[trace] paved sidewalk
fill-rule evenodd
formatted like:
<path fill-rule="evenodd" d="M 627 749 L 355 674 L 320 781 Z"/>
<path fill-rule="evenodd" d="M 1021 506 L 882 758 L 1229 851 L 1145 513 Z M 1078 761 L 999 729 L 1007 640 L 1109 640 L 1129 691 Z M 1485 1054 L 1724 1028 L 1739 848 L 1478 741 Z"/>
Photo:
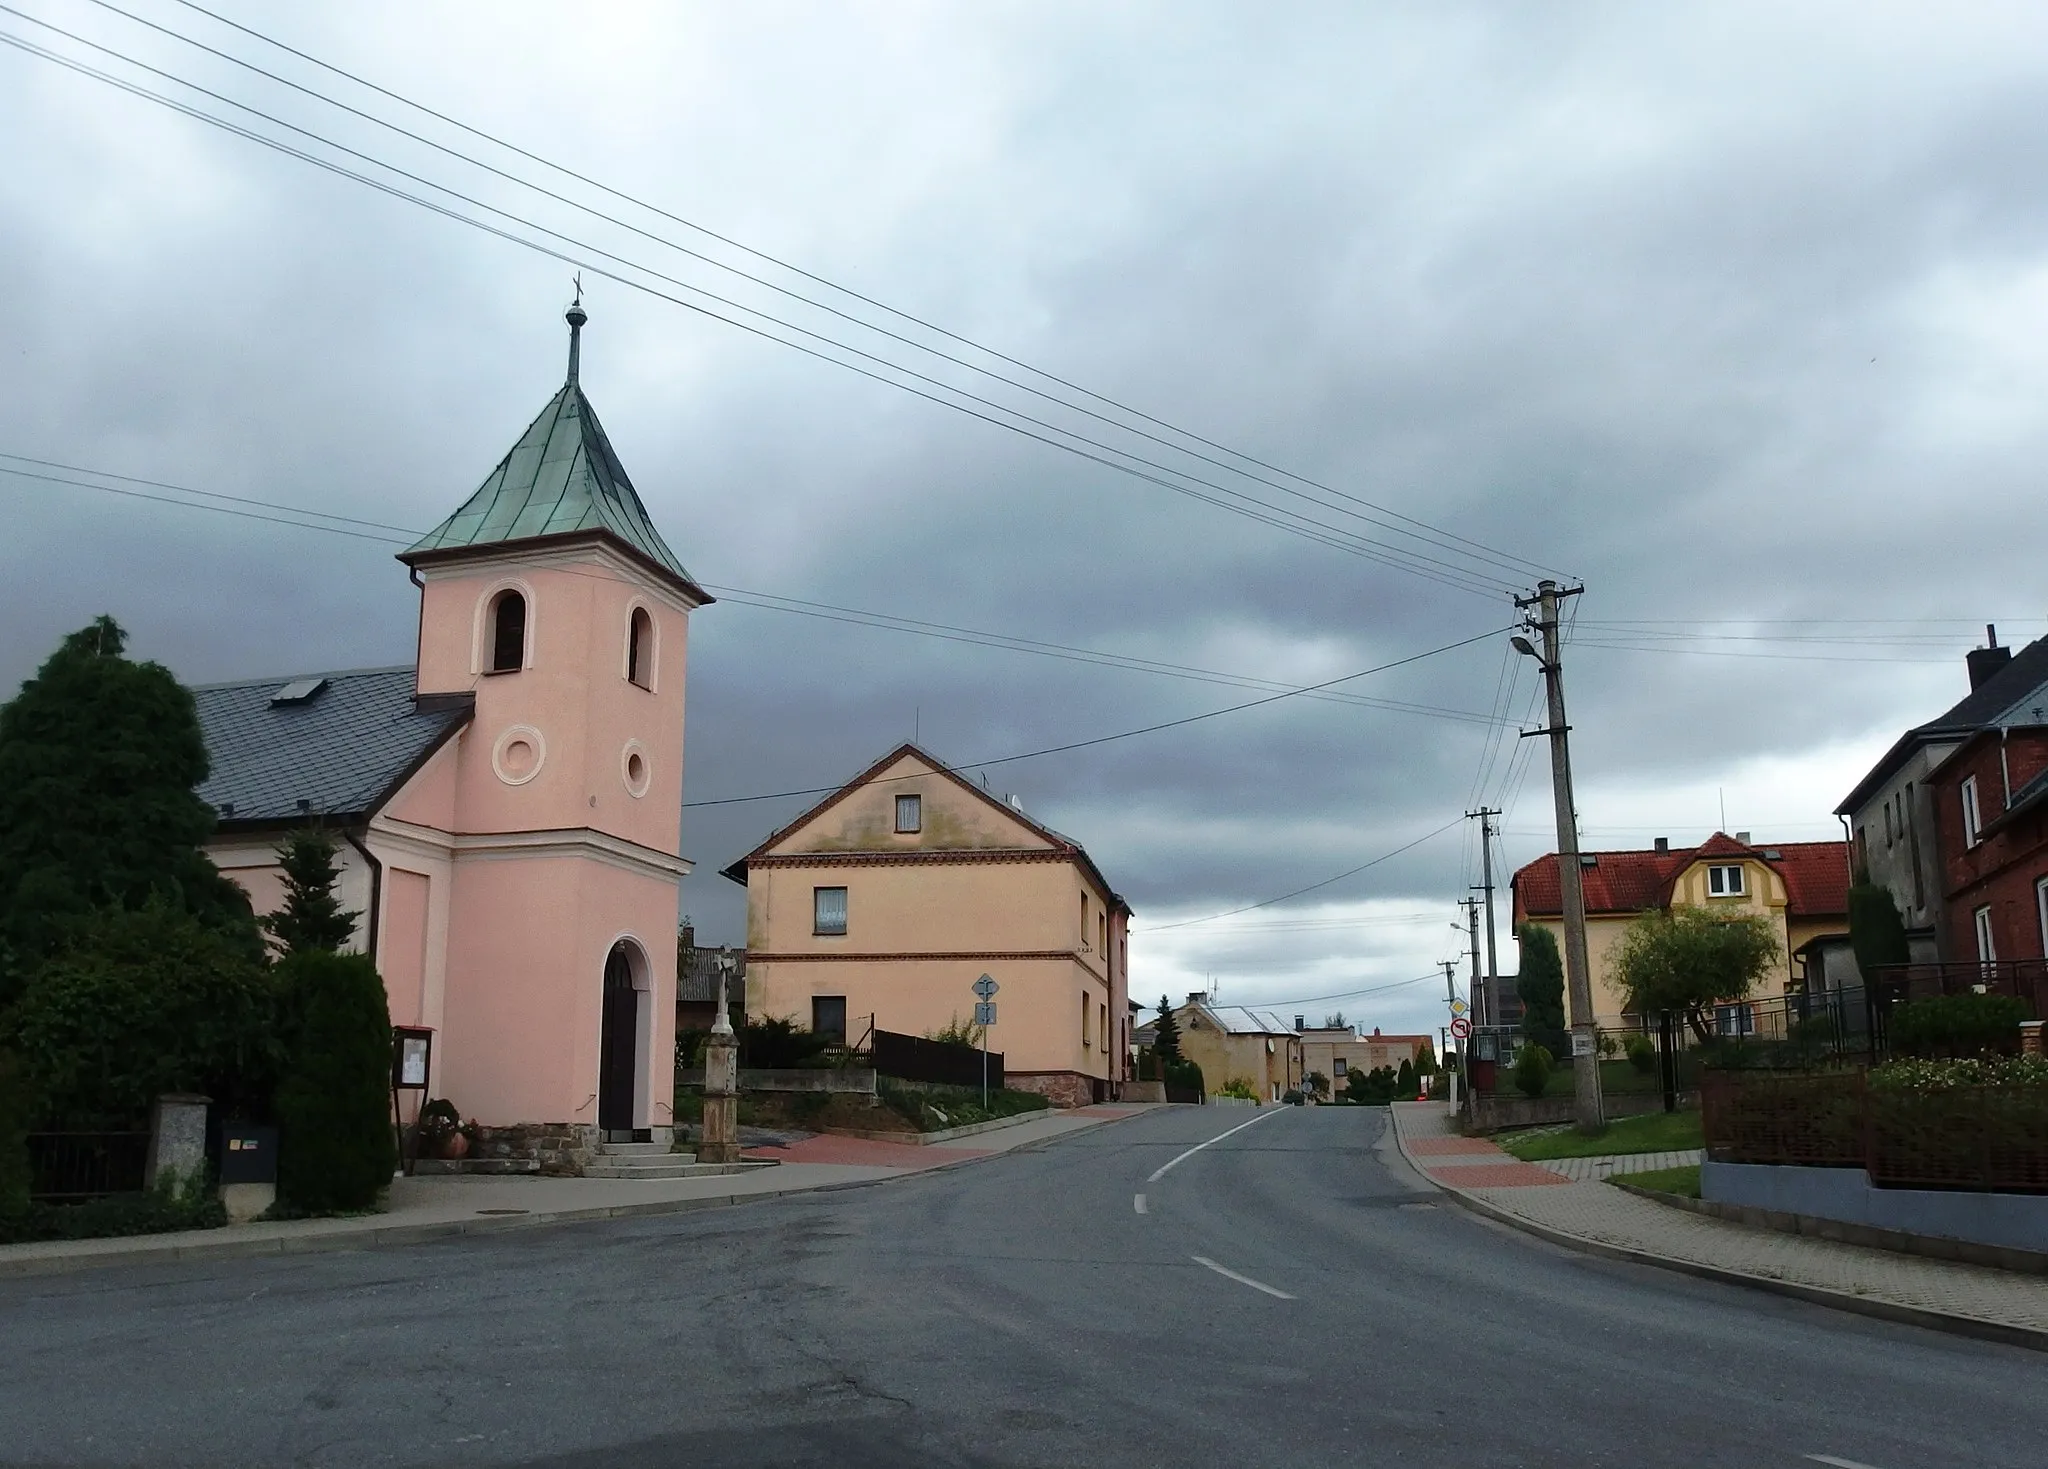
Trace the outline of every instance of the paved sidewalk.
<path fill-rule="evenodd" d="M 1702 1149 L 1545 1160 L 1538 1165 L 1573 1181 L 1600 1180 L 1612 1176 L 1697 1165 L 1702 1160 Z"/>
<path fill-rule="evenodd" d="M 1121 1104 L 1055 1113 L 952 1145 L 896 1144 L 818 1135 L 780 1147 L 748 1148 L 748 1159 L 777 1159 L 781 1164 L 730 1175 L 664 1180 L 635 1180 L 464 1175 L 394 1178 L 383 1213 L 358 1217 L 270 1222 L 154 1235 L 0 1246 L 0 1276 L 47 1273 L 101 1265 L 154 1263 L 381 1246 L 541 1225 L 729 1206 L 768 1196 L 854 1186 L 980 1160 L 1137 1114 L 1159 1104 Z"/>
<path fill-rule="evenodd" d="M 1588 1172 L 1570 1178 L 1561 1164 L 1522 1163 L 1483 1139 L 1458 1137 L 1445 1103 L 1394 1103 L 1395 1138 L 1404 1155 L 1423 1175 L 1475 1211 L 1571 1247 L 1759 1287 L 1866 1314 L 2048 1350 L 2048 1279 L 1866 1248 L 1752 1227 L 1682 1211 L 1599 1182 Z M 1644 1155 L 1695 1160 L 1697 1155 Z"/>

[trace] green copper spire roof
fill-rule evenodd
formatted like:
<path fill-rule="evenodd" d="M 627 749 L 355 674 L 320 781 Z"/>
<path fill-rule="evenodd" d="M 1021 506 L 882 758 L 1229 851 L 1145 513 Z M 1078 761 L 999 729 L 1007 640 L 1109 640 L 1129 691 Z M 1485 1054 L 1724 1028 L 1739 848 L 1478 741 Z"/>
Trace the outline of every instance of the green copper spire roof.
<path fill-rule="evenodd" d="M 577 380 L 581 327 L 587 318 L 579 304 L 570 307 L 571 346 L 567 381 L 477 491 L 446 520 L 400 555 L 405 560 L 428 553 L 594 531 L 608 532 L 696 589 L 694 581 L 655 528 Z"/>

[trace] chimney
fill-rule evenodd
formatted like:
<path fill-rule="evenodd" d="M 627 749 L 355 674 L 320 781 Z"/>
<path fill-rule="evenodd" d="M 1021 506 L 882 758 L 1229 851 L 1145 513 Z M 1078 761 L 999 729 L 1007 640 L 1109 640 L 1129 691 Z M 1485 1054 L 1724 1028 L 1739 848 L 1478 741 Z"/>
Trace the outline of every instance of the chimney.
<path fill-rule="evenodd" d="M 1987 644 L 1985 648 L 1972 650 L 1966 655 L 1971 689 L 1975 692 L 2011 662 L 2011 650 L 1998 644 L 1995 625 L 1986 624 Z"/>
<path fill-rule="evenodd" d="M 1382 1032 L 1380 1027 L 1376 1026 L 1373 1029 L 1372 1034 L 1373 1038 L 1377 1039 L 1381 1037 Z"/>
<path fill-rule="evenodd" d="M 1751 844 L 1751 833 L 1748 831 L 1739 831 L 1733 835 L 1735 839 L 1738 843 L 1746 846 Z"/>
<path fill-rule="evenodd" d="M 1206 1003 L 1208 997 L 1206 992 L 1200 991 L 1196 992 L 1189 992 L 1187 998 L 1188 1003 L 1197 1005 Z"/>
<path fill-rule="evenodd" d="M 1665 854 L 1669 852 L 1670 848 L 1669 838 L 1660 836 L 1654 840 L 1655 851 L 1660 854 Z"/>
<path fill-rule="evenodd" d="M 680 926 L 679 935 L 679 947 L 684 950 L 693 952 L 695 948 L 694 927 L 692 923 L 687 922 Z"/>

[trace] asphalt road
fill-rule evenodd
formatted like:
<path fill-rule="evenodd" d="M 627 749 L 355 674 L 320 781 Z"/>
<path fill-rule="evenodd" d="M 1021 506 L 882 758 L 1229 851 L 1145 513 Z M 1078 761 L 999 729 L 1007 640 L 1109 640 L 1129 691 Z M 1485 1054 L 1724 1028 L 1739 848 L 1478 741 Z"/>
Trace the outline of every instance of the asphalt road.
<path fill-rule="evenodd" d="M 1477 1220 L 1434 1195 L 1387 1148 L 1381 1110 L 1166 1109 L 973 1166 L 861 1188 L 680 1216 L 543 1229 L 371 1252 L 101 1271 L 0 1282 L 0 1464 L 267 1465 L 832 1466 L 1628 1465 L 2038 1468 L 2048 1461 L 2048 1358 L 1566 1252 Z M 1198 1153 L 1187 1148 L 1250 1122 Z"/>

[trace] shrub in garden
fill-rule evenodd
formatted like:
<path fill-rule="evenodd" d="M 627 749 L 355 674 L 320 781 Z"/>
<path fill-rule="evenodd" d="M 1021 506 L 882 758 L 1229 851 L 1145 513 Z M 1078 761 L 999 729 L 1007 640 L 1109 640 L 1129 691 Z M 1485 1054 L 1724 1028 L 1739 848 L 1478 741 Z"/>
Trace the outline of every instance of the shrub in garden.
<path fill-rule="evenodd" d="M 1525 1097 L 1533 1099 L 1542 1097 L 1555 1067 L 1551 1054 L 1544 1046 L 1528 1042 L 1521 1047 L 1513 1068 L 1513 1081 Z"/>
<path fill-rule="evenodd" d="M 284 902 L 276 912 L 257 920 L 286 955 L 310 949 L 338 950 L 350 941 L 359 912 L 343 910 L 334 892 L 339 876 L 334 838 L 316 828 L 304 828 L 287 835 L 276 850 L 283 876 Z"/>
<path fill-rule="evenodd" d="M 2002 995 L 1966 993 L 1917 1000 L 1894 1008 L 1888 1020 L 1889 1043 L 1895 1053 L 1912 1057 L 1962 1057 L 2017 1050 L 2020 1023 L 2029 1017 L 2025 1004 L 2016 998 Z"/>
<path fill-rule="evenodd" d="M 765 1017 L 746 1024 L 739 1037 L 740 1064 L 751 1069 L 791 1069 L 822 1066 L 824 1053 L 833 1043 L 833 1037 L 799 1027 L 792 1017 Z"/>
<path fill-rule="evenodd" d="M 1657 1069 L 1658 1055 L 1656 1047 L 1646 1036 L 1636 1034 L 1628 1037 L 1624 1047 L 1628 1062 L 1636 1072 L 1647 1075 Z"/>
<path fill-rule="evenodd" d="M 280 1127 L 279 1200 L 292 1209 L 311 1213 L 369 1209 L 390 1180 L 397 1161 L 390 1111 L 391 1029 L 383 984 L 368 956 L 309 949 L 282 960 L 276 969 L 287 990 L 294 1019 L 285 1075 L 277 1090 L 276 1109 Z"/>
<path fill-rule="evenodd" d="M 1213 1093 L 1217 1096 L 1258 1102 L 1262 1100 L 1250 1081 L 1240 1077 L 1232 1077 Z"/>
<path fill-rule="evenodd" d="M 67 947 L 36 968 L 6 1024 L 6 1042 L 17 1053 L 33 1095 L 35 1120 L 127 1123 L 147 1117 L 156 1096 L 168 1092 L 200 1092 L 229 1112 L 263 1113 L 280 1059 L 277 988 L 270 971 L 237 940 L 159 897 L 135 911 L 107 910 L 73 934 Z"/>
<path fill-rule="evenodd" d="M 1395 1088 L 1397 1098 L 1407 1100 L 1415 1098 L 1419 1088 L 1415 1067 L 1410 1059 L 1404 1058 L 1400 1063 L 1396 1073 Z"/>

